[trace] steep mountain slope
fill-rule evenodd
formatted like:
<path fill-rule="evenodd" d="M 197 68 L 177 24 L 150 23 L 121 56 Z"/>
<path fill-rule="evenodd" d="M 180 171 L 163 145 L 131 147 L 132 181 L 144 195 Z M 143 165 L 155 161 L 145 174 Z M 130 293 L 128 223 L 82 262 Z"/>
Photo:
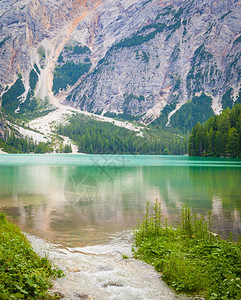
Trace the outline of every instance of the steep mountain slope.
<path fill-rule="evenodd" d="M 241 33 L 241 2 L 233 0 L 215 1 L 148 0 L 57 1 L 26 0 L 18 1 L 3 1 L 1 3 L 0 21 L 1 25 L 0 37 L 0 81 L 2 92 L 2 106 L 4 111 L 16 117 L 32 114 L 32 110 L 48 111 L 53 108 L 47 103 L 59 105 L 59 102 L 94 113 L 110 116 L 118 115 L 123 118 L 136 119 L 146 124 L 158 124 L 164 127 L 170 125 L 188 131 L 198 120 L 202 122 L 214 114 L 220 113 L 222 109 L 241 101 L 240 77 Z M 17 88 L 10 88 L 11 84 L 17 84 Z M 22 74 L 17 78 L 16 73 Z"/>

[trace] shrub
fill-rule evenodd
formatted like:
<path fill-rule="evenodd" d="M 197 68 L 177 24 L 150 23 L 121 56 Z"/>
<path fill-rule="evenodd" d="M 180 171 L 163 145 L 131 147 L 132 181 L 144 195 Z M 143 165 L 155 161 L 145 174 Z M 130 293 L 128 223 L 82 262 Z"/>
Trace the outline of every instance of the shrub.
<path fill-rule="evenodd" d="M 47 291 L 52 285 L 52 279 L 56 277 L 61 277 L 63 272 L 53 267 L 50 262 L 46 257 L 40 258 L 33 250 L 25 235 L 22 234 L 19 228 L 12 223 L 8 222 L 4 214 L 0 214 L 0 299 L 49 299 L 54 297 Z"/>
<path fill-rule="evenodd" d="M 206 299 L 241 299 L 241 244 L 223 240 L 211 232 L 211 214 L 208 215 L 208 221 L 205 220 L 203 216 L 198 217 L 192 214 L 188 207 L 183 205 L 180 226 L 176 229 L 167 226 L 167 222 L 164 223 L 161 218 L 161 205 L 156 201 L 154 208 L 150 208 L 149 202 L 147 205 L 145 219 L 138 226 L 134 233 L 134 247 L 133 249 L 135 257 L 141 259 L 154 266 L 156 270 L 162 273 L 162 279 L 168 283 L 171 287 L 177 291 L 200 295 Z"/>

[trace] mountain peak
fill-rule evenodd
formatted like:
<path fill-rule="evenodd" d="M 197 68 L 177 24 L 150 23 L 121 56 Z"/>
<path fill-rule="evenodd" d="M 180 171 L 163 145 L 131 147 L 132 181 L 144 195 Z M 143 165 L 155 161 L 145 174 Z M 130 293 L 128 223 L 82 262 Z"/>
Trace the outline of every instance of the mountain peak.
<path fill-rule="evenodd" d="M 202 119 L 204 121 L 213 114 L 219 114 L 222 109 L 233 105 L 236 101 L 240 101 L 240 59 L 241 25 L 240 18 L 241 10 L 239 1 L 178 1 L 137 0 L 75 1 L 53 1 L 43 2 L 39 0 L 31 1 L 26 0 L 17 2 L 2 1 L 0 15 L 1 29 L 0 48 L 0 82 L 3 91 L 7 92 L 9 87 L 16 82 L 17 73 L 21 74 L 24 91 L 16 101 L 14 111 L 22 103 L 36 99 L 53 103 L 55 98 L 64 104 L 99 114 L 110 114 L 124 118 L 134 118 L 147 124 L 153 122 L 164 126 L 177 126 L 189 129 L 195 124 L 199 110 L 203 110 Z M 183 124 L 180 120 L 184 114 L 187 120 Z M 34 89 L 30 83 L 36 78 Z"/>

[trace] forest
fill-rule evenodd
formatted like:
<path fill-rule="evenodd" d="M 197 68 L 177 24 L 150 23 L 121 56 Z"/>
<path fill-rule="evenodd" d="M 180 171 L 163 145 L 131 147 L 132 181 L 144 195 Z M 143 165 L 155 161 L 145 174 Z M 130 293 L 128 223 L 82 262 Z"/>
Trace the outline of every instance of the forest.
<path fill-rule="evenodd" d="M 226 108 L 220 115 L 213 117 L 209 118 L 204 124 L 197 123 L 193 128 L 189 140 L 189 147 L 188 152 L 190 156 L 223 157 L 229 157 L 236 158 L 241 157 L 241 104 L 236 104 L 232 109 Z"/>
<path fill-rule="evenodd" d="M 11 130 L 11 132 L 6 132 L 5 137 L 5 139 L 0 139 L 0 148 L 4 151 L 8 153 L 48 153 L 53 151 L 53 147 L 52 149 L 50 142 L 45 142 L 47 143 L 41 142 L 37 143 L 32 140 L 34 139 L 28 138 L 21 138 L 15 135 L 14 130 Z"/>
<path fill-rule="evenodd" d="M 58 93 L 60 89 L 66 89 L 67 85 L 71 85 L 75 84 L 80 77 L 81 76 L 89 71 L 91 64 L 80 64 L 82 63 L 77 64 L 69 61 L 67 62 L 61 66 L 56 67 L 54 74 L 53 83 L 53 90 L 54 94 Z"/>
<path fill-rule="evenodd" d="M 144 133 L 144 136 L 138 136 L 136 132 L 131 131 L 127 129 L 116 126 L 110 123 L 98 121 L 85 117 L 75 115 L 69 119 L 69 123 L 66 125 L 59 125 L 57 131 L 59 135 L 67 136 L 77 143 L 79 152 L 94 154 L 140 154 L 183 154 L 187 153 L 187 141 L 185 137 L 180 137 L 170 133 L 166 133 L 159 131 L 149 131 Z"/>

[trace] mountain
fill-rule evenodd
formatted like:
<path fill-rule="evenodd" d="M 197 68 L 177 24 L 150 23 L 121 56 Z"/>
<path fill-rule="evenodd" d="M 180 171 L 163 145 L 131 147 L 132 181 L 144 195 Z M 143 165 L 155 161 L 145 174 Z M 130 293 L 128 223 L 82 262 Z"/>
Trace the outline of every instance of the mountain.
<path fill-rule="evenodd" d="M 116 116 L 130 120 L 137 120 L 145 124 L 156 124 L 163 127 L 170 126 L 186 131 L 191 129 L 197 121 L 203 122 L 213 115 L 221 112 L 223 108 L 232 107 L 234 103 L 241 102 L 241 89 L 240 84 L 241 70 L 240 66 L 241 44 L 241 1 L 221 0 L 214 1 L 202 0 L 185 1 L 177 0 L 79 0 L 51 1 L 31 0 L 14 1 L 2 0 L 0 10 L 0 80 L 3 112 L 17 118 L 32 117 L 51 112 L 56 101 L 86 111 L 111 117 Z"/>

